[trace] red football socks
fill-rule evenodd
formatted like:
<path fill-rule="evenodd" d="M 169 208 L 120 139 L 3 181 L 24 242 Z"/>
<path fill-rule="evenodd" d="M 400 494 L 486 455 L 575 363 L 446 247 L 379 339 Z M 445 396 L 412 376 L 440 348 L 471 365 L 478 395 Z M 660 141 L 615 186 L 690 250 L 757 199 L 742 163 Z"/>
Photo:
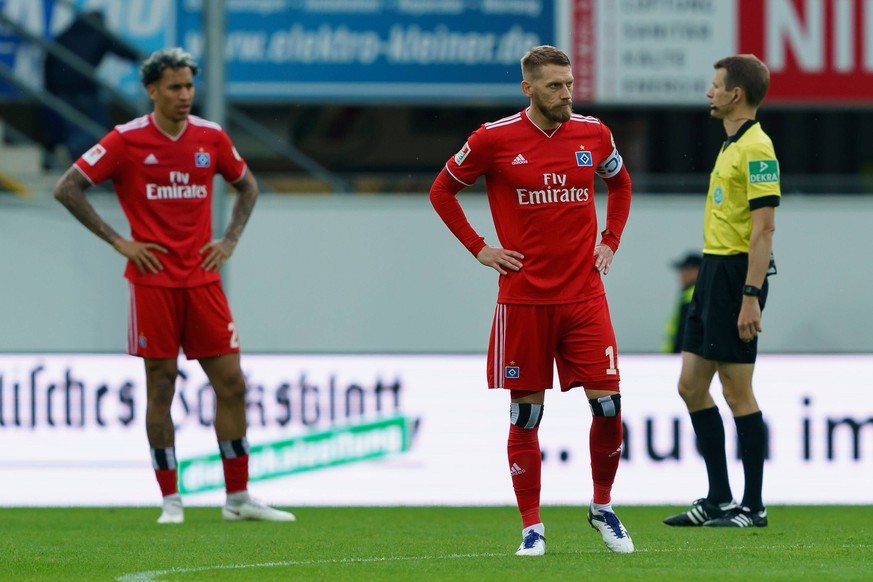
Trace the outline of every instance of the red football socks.
<path fill-rule="evenodd" d="M 611 500 L 611 491 L 617 471 L 621 455 L 622 435 L 621 416 L 619 412 L 616 416 L 593 416 L 589 437 L 589 442 L 594 492 L 593 493 L 593 502 L 599 504 L 608 504 Z"/>
<path fill-rule="evenodd" d="M 178 484 L 177 469 L 156 469 L 154 470 L 162 495 L 164 497 L 178 493 Z"/>
<path fill-rule="evenodd" d="M 538 428 L 532 429 L 524 429 L 511 424 L 509 434 L 507 446 L 509 466 L 518 506 L 522 519 L 524 528 L 541 522 L 540 513 L 541 465 L 541 455 L 538 439 Z"/>
<path fill-rule="evenodd" d="M 226 489 L 228 494 L 247 490 L 248 476 L 248 467 L 249 455 L 245 455 L 231 458 L 222 458 Z"/>

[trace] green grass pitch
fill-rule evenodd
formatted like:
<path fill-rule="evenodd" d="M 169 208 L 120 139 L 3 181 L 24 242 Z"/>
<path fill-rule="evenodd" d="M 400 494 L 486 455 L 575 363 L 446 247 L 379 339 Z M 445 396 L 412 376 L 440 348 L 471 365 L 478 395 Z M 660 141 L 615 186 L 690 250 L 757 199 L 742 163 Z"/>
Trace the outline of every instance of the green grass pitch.
<path fill-rule="evenodd" d="M 554 580 L 785 580 L 873 580 L 873 506 L 770 506 L 770 528 L 750 529 L 667 528 L 660 521 L 680 507 L 615 507 L 634 540 L 637 552 L 629 555 L 611 554 L 585 519 L 585 507 L 544 507 L 541 515 L 546 525 L 547 553 L 544 557 L 515 557 L 514 551 L 520 542 L 520 520 L 514 507 L 305 507 L 296 509 L 297 523 L 222 522 L 219 508 L 186 508 L 186 524 L 157 526 L 158 508 L 0 508 L 0 580 L 24 580 L 225 581 L 316 580 L 332 581 L 403 580 L 545 581 Z"/>

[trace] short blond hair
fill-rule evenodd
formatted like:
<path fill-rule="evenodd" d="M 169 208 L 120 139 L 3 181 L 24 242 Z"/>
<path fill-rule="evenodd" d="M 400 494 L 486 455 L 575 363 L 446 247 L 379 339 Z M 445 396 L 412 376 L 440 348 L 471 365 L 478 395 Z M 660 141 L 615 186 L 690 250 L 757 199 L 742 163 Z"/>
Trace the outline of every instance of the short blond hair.
<path fill-rule="evenodd" d="M 547 65 L 571 66 L 569 57 L 562 50 L 550 45 L 542 45 L 534 47 L 521 58 L 521 63 L 522 75 L 524 79 L 529 81 L 538 78 L 541 68 Z"/>

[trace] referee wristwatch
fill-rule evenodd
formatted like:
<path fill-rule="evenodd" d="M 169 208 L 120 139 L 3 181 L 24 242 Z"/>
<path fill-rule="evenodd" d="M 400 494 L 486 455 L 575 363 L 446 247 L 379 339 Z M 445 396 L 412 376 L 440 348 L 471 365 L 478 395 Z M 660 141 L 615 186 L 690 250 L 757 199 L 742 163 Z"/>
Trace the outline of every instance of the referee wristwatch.
<path fill-rule="evenodd" d="M 761 292 L 761 288 L 751 285 L 744 285 L 742 292 L 744 296 L 760 297 Z"/>

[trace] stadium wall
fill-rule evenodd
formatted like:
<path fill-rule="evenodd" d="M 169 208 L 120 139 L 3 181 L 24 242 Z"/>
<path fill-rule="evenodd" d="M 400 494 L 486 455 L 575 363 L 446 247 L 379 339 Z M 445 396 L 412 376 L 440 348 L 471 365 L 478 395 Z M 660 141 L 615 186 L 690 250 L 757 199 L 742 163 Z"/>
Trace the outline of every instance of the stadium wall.
<path fill-rule="evenodd" d="M 432 209 L 425 194 L 378 196 L 262 196 L 225 275 L 228 292 L 245 351 L 267 353 L 479 353 L 485 350 L 496 291 L 496 274 L 478 264 L 449 233 Z M 121 352 L 126 344 L 127 296 L 122 257 L 79 225 L 63 208 L 47 198 L 0 200 L 0 303 L 2 307 L 0 352 Z M 771 296 L 765 312 L 761 351 L 773 353 L 873 353 L 873 310 L 868 308 L 873 289 L 869 260 L 861 253 L 869 247 L 873 198 L 824 196 L 787 196 L 777 214 L 776 255 L 779 273 L 771 282 Z M 703 200 L 694 197 L 637 195 L 617 259 L 605 282 L 622 353 L 651 353 L 658 350 L 664 322 L 677 295 L 677 280 L 669 264 L 684 253 L 700 247 Z M 491 243 L 496 242 L 484 196 L 460 195 L 470 220 Z M 92 197 L 99 211 L 120 229 L 126 228 L 122 212 L 111 194 Z"/>

